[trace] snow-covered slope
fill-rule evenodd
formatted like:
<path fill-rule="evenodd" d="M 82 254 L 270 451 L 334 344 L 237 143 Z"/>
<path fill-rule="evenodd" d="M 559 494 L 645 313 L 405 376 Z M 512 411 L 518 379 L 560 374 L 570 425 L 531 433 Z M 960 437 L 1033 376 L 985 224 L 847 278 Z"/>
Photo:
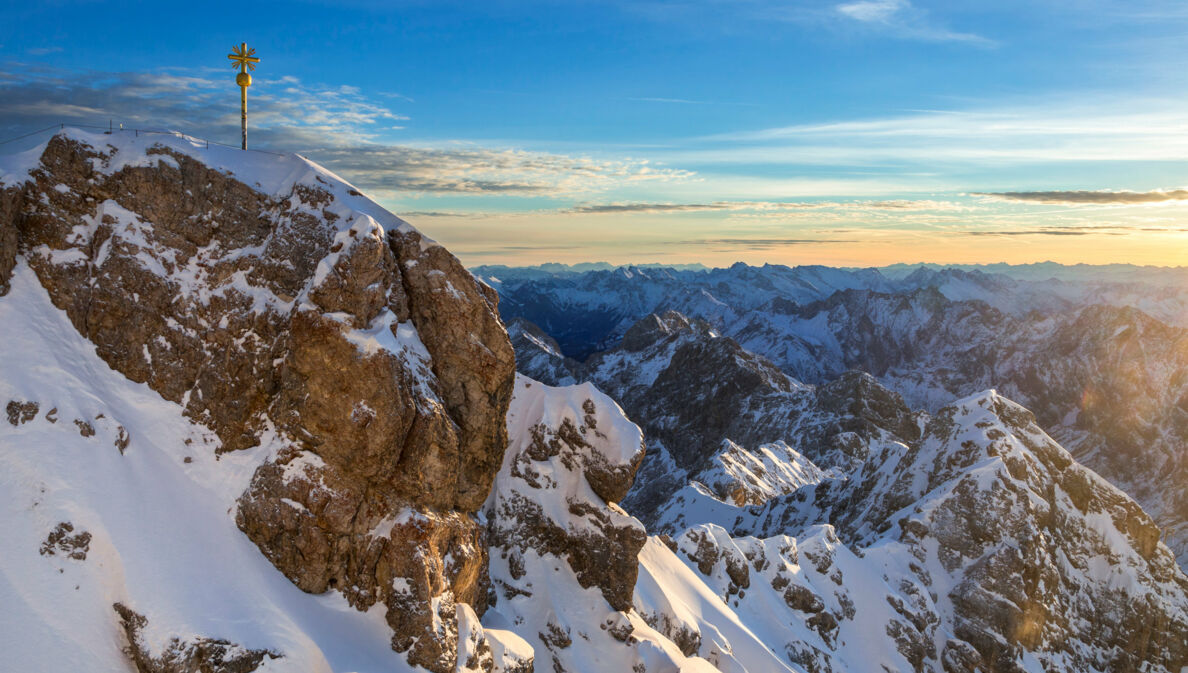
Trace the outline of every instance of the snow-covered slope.
<path fill-rule="evenodd" d="M 127 671 L 121 622 L 113 606 L 120 604 L 147 618 L 144 640 L 153 656 L 164 654 L 173 636 L 189 643 L 201 638 L 224 639 L 243 648 L 283 653 L 279 659 L 265 658 L 263 671 L 403 670 L 403 661 L 390 648 L 382 610 L 355 612 L 337 592 L 318 596 L 302 592 L 277 571 L 234 523 L 235 502 L 269 452 L 268 441 L 256 449 L 219 455 L 220 440 L 210 429 L 186 419 L 180 406 L 111 369 L 56 307 L 28 267 L 20 264 L 13 275 L 11 292 L 0 301 L 5 346 L 0 354 L 0 397 L 9 404 L 9 419 L 0 425 L 0 486 L 3 494 L 0 533 L 3 537 L 0 628 L 4 636 L 4 669 L 30 671 Z M 65 524 L 71 528 L 57 545 L 49 540 Z"/>
<path fill-rule="evenodd" d="M 1188 661 L 1188 583 L 1150 518 L 1128 497 L 1076 462 L 1037 426 L 1031 413 L 991 391 L 948 404 L 934 416 L 912 410 L 868 375 L 852 372 L 820 388 L 799 384 L 706 325 L 671 313 L 647 318 L 628 331 L 620 348 L 593 356 L 573 373 L 606 387 L 646 429 L 651 450 L 624 505 L 667 539 L 670 552 L 730 610 L 709 616 L 681 612 L 690 587 L 655 590 L 684 597 L 649 619 L 691 652 L 721 624 L 740 624 L 796 666 L 822 671 L 913 670 L 919 671 L 1110 670 L 1177 670 Z M 655 546 L 644 548 L 645 565 L 668 557 Z M 646 572 L 638 591 L 650 591 Z"/>

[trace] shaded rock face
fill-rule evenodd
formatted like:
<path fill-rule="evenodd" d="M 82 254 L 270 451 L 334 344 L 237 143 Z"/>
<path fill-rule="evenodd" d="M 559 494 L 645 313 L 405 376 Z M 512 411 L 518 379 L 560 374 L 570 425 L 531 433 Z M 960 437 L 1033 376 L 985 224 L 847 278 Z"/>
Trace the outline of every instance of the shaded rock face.
<path fill-rule="evenodd" d="M 553 386 L 572 385 L 578 383 L 580 363 L 562 354 L 559 344 L 536 325 L 522 318 L 516 318 L 507 323 L 508 334 L 517 358 L 517 370 L 523 372 L 531 372 L 535 374 L 534 379 Z"/>
<path fill-rule="evenodd" d="M 16 261 L 18 233 L 15 224 L 15 214 L 20 202 L 21 191 L 14 188 L 4 189 L 0 187 L 0 296 L 6 295 L 9 291 L 11 275 Z"/>
<path fill-rule="evenodd" d="M 588 385 L 576 388 L 586 396 L 577 407 L 563 396 L 547 393 L 544 385 L 519 377 L 520 399 L 532 400 L 513 408 L 509 423 L 521 424 L 528 433 L 519 433 L 505 460 L 505 467 L 487 506 L 491 547 L 507 560 L 513 583 L 521 583 L 524 554 L 565 558 L 583 588 L 596 587 L 615 610 L 630 610 L 637 571 L 637 556 L 646 539 L 643 527 L 614 504 L 626 495 L 645 452 L 639 430 L 616 414 L 615 404 Z M 504 578 L 502 591 L 515 593 Z M 610 431 L 605 426 L 617 421 L 620 427 Z M 613 411 L 598 407 L 611 406 Z"/>
<path fill-rule="evenodd" d="M 770 438 L 763 414 L 749 413 L 769 398 L 779 398 L 782 403 L 798 403 L 805 389 L 764 360 L 747 352 L 731 339 L 722 337 L 705 322 L 692 321 L 672 310 L 660 316 L 647 316 L 630 329 L 622 347 L 593 355 L 585 364 L 580 374 L 612 394 L 652 437 L 668 448 L 679 467 L 692 470 L 701 469 L 725 438 L 747 445 Z"/>
<path fill-rule="evenodd" d="M 576 378 L 590 380 L 614 397 L 645 430 L 651 451 L 624 505 L 652 528 L 661 523 L 657 515 L 690 479 L 740 503 L 759 504 L 772 496 L 786 494 L 820 477 L 817 467 L 846 469 L 867 459 L 872 448 L 886 440 L 909 441 L 919 437 L 917 418 L 898 395 L 881 386 L 868 374 L 849 371 L 830 384 L 816 388 L 795 381 L 762 357 L 749 352 L 702 321 L 691 320 L 674 311 L 646 317 L 629 329 L 623 346 L 595 354 L 572 372 Z M 527 375 L 551 374 L 560 356 L 549 357 L 535 342 L 517 341 L 518 368 Z M 666 527 L 662 531 L 674 534 L 680 530 Z"/>
<path fill-rule="evenodd" d="M 514 372 L 514 354 L 498 314 L 498 294 L 472 277 L 455 257 L 439 245 L 426 246 L 418 233 L 410 230 L 391 237 L 392 247 L 403 267 L 403 285 L 410 298 L 411 319 L 433 358 L 434 368 L 445 407 L 458 426 L 459 461 L 456 468 L 456 487 L 458 506 L 469 511 L 480 507 L 490 491 L 495 474 L 500 468 L 507 437 L 504 421 L 511 397 Z"/>
<path fill-rule="evenodd" d="M 1038 427 L 1030 412 L 994 393 L 985 393 L 944 408 L 927 423 L 918 442 L 890 446 L 845 479 L 828 480 L 755 507 L 737 509 L 721 520 L 734 536 L 801 534 L 823 519 L 836 527 L 839 540 L 864 551 L 867 562 L 906 565 L 904 574 L 884 576 L 895 591 L 889 596 L 901 617 L 888 622 L 888 632 L 916 670 L 1019 672 L 1026 669 L 1025 658 L 1043 662 L 1045 670 L 1179 670 L 1188 663 L 1188 582 L 1150 517 L 1130 498 L 1078 463 Z M 720 541 L 706 551 L 687 541 L 689 557 L 713 559 Z"/>
<path fill-rule="evenodd" d="M 300 588 L 313 594 L 336 588 L 356 609 L 365 610 L 378 603 L 387 606 L 386 618 L 394 633 L 392 643 L 395 650 L 407 653 L 409 662 L 434 671 L 454 670 L 457 642 L 457 608 L 463 602 L 483 611 L 489 587 L 485 532 L 469 514 L 453 510 L 438 510 L 410 504 L 379 488 L 363 486 L 310 451 L 293 450 L 260 467 L 241 500 L 236 522 L 270 560 Z"/>
<path fill-rule="evenodd" d="M 680 652 L 633 610 L 633 599 L 639 568 L 639 555 L 647 540 L 643 526 L 614 503 L 627 493 L 644 453 L 641 430 L 625 418 L 615 403 L 590 385 L 555 388 L 518 376 L 515 395 L 508 417 L 511 444 L 485 510 L 491 548 L 492 613 L 515 626 L 534 648 L 537 670 L 572 671 L 615 670 L 677 670 Z M 665 655 L 660 642 L 673 650 Z"/>
<path fill-rule="evenodd" d="M 52 138 L 26 184 L 0 198 L 0 283 L 19 254 L 35 272 L 52 299 L 110 366 L 183 406 L 187 415 L 216 431 L 226 452 L 266 443 L 275 456 L 260 466 L 240 501 L 236 522 L 284 574 L 306 591 L 338 589 L 360 610 L 382 602 L 395 633 L 392 645 L 412 662 L 434 671 L 454 671 L 457 603 L 468 603 L 481 614 L 488 590 L 485 531 L 472 517 L 488 495 L 508 440 L 504 420 L 512 389 L 515 358 L 496 311 L 497 295 L 474 279 L 453 256 L 330 175 L 297 157 L 279 159 L 290 177 L 272 194 L 201 162 L 184 143 L 115 148 L 92 136 L 64 134 Z"/>

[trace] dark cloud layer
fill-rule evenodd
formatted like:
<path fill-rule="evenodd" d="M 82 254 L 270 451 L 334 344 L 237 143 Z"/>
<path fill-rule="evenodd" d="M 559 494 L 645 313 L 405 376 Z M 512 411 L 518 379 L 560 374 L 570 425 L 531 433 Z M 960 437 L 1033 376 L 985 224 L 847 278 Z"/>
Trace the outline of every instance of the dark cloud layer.
<path fill-rule="evenodd" d="M 874 201 L 807 201 L 797 202 L 775 201 L 721 201 L 706 203 L 664 203 L 644 202 L 597 204 L 581 204 L 564 212 L 575 214 L 665 213 L 732 211 L 788 211 L 833 209 L 848 210 L 894 210 L 898 211 L 948 209 L 952 204 L 932 201 L 892 200 Z"/>
<path fill-rule="evenodd" d="M 699 204 L 632 203 L 631 203 L 624 204 L 595 204 L 575 206 L 566 212 L 578 214 L 648 213 L 691 212 L 725 210 L 730 208 L 729 204 L 723 203 Z"/>
<path fill-rule="evenodd" d="M 809 239 L 787 238 L 759 238 L 755 239 L 741 238 L 718 238 L 675 242 L 680 245 L 695 245 L 718 247 L 733 249 L 766 250 L 787 246 L 800 245 L 812 245 L 838 243 L 851 244 L 858 243 L 862 241 L 847 239 Z"/>
<path fill-rule="evenodd" d="M 1064 230 L 1038 229 L 1036 230 L 1007 230 L 985 231 L 973 231 L 961 232 L 961 234 L 971 236 L 1027 236 L 1034 235 L 1057 236 L 1080 236 L 1089 235 L 1091 232 L 1079 230 Z"/>
<path fill-rule="evenodd" d="M 1184 200 L 1188 200 L 1188 190 L 1179 189 L 1167 191 L 1157 190 L 1144 192 L 1124 191 L 1033 191 L 981 193 L 974 193 L 975 196 L 986 196 L 1011 201 L 1053 204 L 1137 204 Z"/>

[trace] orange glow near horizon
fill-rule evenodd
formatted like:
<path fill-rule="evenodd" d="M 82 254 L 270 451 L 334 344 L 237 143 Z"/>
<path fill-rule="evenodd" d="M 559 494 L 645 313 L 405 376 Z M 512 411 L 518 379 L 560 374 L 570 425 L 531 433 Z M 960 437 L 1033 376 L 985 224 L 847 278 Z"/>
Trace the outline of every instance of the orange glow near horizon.
<path fill-rule="evenodd" d="M 409 218 L 415 226 L 447 247 L 467 265 L 496 264 L 523 266 L 550 262 L 567 263 L 603 261 L 615 264 L 650 263 L 699 263 L 720 268 L 739 261 L 754 265 L 768 263 L 789 265 L 814 264 L 863 267 L 905 263 L 966 264 L 1058 262 L 1064 264 L 1104 264 L 1123 263 L 1158 266 L 1188 266 L 1188 229 L 1133 230 L 1100 232 L 1091 230 L 1067 234 L 1021 233 L 1016 226 L 997 234 L 994 230 L 871 228 L 844 224 L 830 229 L 775 227 L 739 232 L 737 227 L 725 227 L 721 221 L 674 217 L 579 216 L 557 217 L 544 214 L 519 214 L 476 219 L 460 217 Z"/>

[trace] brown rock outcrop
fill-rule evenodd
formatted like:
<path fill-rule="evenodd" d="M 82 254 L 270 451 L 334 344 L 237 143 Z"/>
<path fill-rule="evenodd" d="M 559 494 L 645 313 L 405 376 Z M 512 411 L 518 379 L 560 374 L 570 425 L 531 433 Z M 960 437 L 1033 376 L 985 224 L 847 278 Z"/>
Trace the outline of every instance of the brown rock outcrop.
<path fill-rule="evenodd" d="M 162 653 L 154 656 L 144 642 L 142 633 L 148 624 L 147 618 L 121 603 L 114 603 L 113 608 L 119 617 L 121 628 L 127 641 L 124 651 L 138 673 L 251 673 L 267 661 L 282 658 L 279 653 L 264 649 L 252 650 L 226 640 L 201 637 L 185 640 L 175 636 L 169 642 Z"/>
<path fill-rule="evenodd" d="M 0 189 L 0 296 L 6 295 L 9 290 L 11 274 L 15 264 L 18 245 L 18 236 L 15 213 L 20 209 L 19 201 L 21 194 L 20 190 L 13 188 L 8 189 Z"/>
<path fill-rule="evenodd" d="M 455 670 L 456 603 L 469 603 L 480 615 L 487 602 L 486 532 L 472 516 L 487 496 L 507 443 L 504 419 L 511 396 L 515 358 L 496 312 L 496 294 L 474 280 L 454 257 L 329 174 L 298 157 L 204 154 L 186 140 L 93 135 L 72 131 L 51 138 L 28 182 L 0 193 L 0 294 L 19 256 L 28 263 L 55 303 L 111 367 L 182 405 L 187 416 L 210 427 L 220 437 L 223 452 L 269 443 L 276 456 L 259 467 L 241 501 L 236 522 L 282 572 L 305 591 L 339 590 L 360 610 L 381 601 L 395 632 L 392 645 L 412 662 L 434 671 Z M 218 161 L 244 162 L 243 176 L 215 168 Z M 269 189 L 250 184 L 255 169 Z"/>
<path fill-rule="evenodd" d="M 502 452 L 491 452 L 490 446 L 507 446 L 506 426 L 494 419 L 504 419 L 511 399 L 514 355 L 497 312 L 498 296 L 494 290 L 473 278 L 452 255 L 440 246 L 427 246 L 419 233 L 410 230 L 395 233 L 388 239 L 401 262 L 403 287 L 409 299 L 411 319 L 432 357 L 441 395 L 447 410 L 458 425 L 460 459 L 456 489 L 459 508 L 478 509 L 486 498 L 502 461 Z"/>

